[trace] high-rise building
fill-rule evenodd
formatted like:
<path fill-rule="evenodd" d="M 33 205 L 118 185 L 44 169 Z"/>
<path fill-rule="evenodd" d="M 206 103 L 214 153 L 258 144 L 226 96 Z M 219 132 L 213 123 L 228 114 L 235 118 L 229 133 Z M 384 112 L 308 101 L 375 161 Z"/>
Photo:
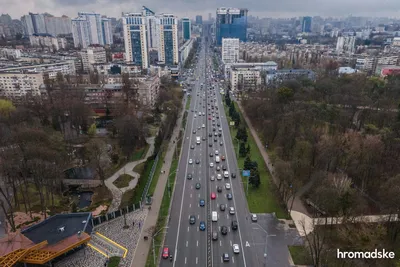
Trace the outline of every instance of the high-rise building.
<path fill-rule="evenodd" d="M 224 64 L 238 63 L 239 59 L 239 39 L 237 38 L 223 38 L 222 41 L 222 60 Z"/>
<path fill-rule="evenodd" d="M 189 18 L 183 18 L 182 21 L 182 32 L 183 40 L 185 41 L 190 39 L 191 37 L 191 22 Z"/>
<path fill-rule="evenodd" d="M 159 38 L 157 28 L 157 18 L 155 12 L 151 10 L 145 6 L 143 6 L 142 9 L 142 15 L 145 16 L 146 20 L 147 43 L 149 53 L 153 53 L 154 52 L 157 56 L 159 43 Z M 154 60 L 157 61 L 158 57 L 156 56 Z"/>
<path fill-rule="evenodd" d="M 148 59 L 146 21 L 146 17 L 141 13 L 128 13 L 123 15 L 123 28 L 125 51 L 125 60 L 130 63 L 133 63 L 137 65 L 142 67 L 142 69 L 148 69 Z"/>
<path fill-rule="evenodd" d="M 102 18 L 100 14 L 87 12 L 79 12 L 78 17 L 72 20 L 72 30 L 74 42 L 74 47 L 79 47 L 85 48 L 92 44 L 100 44 L 98 45 L 112 44 L 112 32 L 111 23 L 107 18 Z"/>
<path fill-rule="evenodd" d="M 336 50 L 338 54 L 343 53 L 348 53 L 353 54 L 355 49 L 355 45 L 356 37 L 354 36 L 339 36 L 337 40 Z"/>
<path fill-rule="evenodd" d="M 65 16 L 59 17 L 50 16 L 46 16 L 44 17 L 46 28 L 46 32 L 51 35 L 56 36 L 60 34 L 68 34 L 72 33 L 72 27 L 71 20 L 69 17 Z"/>
<path fill-rule="evenodd" d="M 80 53 L 82 60 L 83 69 L 86 73 L 87 72 L 93 71 L 93 65 L 95 64 L 99 64 L 106 63 L 106 53 L 104 48 L 100 46 L 89 46 L 89 47 L 81 51 Z"/>
<path fill-rule="evenodd" d="M 25 35 L 29 36 L 35 33 L 34 30 L 33 23 L 30 15 L 25 15 L 21 17 L 21 21 L 23 25 Z"/>
<path fill-rule="evenodd" d="M 43 14 L 39 14 L 29 13 L 29 15 L 25 15 L 21 17 L 21 21 L 22 21 L 25 33 L 25 35 L 40 34 L 47 33 L 46 28 L 45 22 Z"/>
<path fill-rule="evenodd" d="M 310 33 L 311 32 L 312 18 L 313 17 L 306 16 L 304 18 L 303 16 L 302 23 L 302 32 L 306 33 Z"/>
<path fill-rule="evenodd" d="M 216 37 L 217 45 L 222 45 L 222 38 L 239 38 L 240 41 L 247 41 L 247 17 L 248 9 L 239 8 L 218 8 L 216 12 Z"/>
<path fill-rule="evenodd" d="M 212 21 L 212 13 L 209 13 L 208 16 L 208 20 L 211 21 Z"/>
<path fill-rule="evenodd" d="M 196 15 L 196 19 L 194 20 L 196 20 L 196 24 L 200 25 L 201 23 L 202 25 L 202 16 L 200 15 Z"/>
<path fill-rule="evenodd" d="M 177 18 L 172 14 L 160 14 L 157 21 L 158 25 L 159 37 L 160 43 L 158 51 L 158 58 L 159 62 L 164 64 L 168 66 L 174 66 L 178 65 L 179 60 L 178 47 L 178 23 Z"/>

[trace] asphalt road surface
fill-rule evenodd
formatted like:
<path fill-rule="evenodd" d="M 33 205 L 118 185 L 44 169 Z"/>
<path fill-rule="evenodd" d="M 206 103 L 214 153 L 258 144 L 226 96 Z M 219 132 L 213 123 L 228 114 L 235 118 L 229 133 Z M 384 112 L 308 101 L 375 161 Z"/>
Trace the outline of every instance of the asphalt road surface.
<path fill-rule="evenodd" d="M 229 122 L 226 117 L 222 101 L 223 97 L 220 92 L 220 86 L 213 77 L 213 60 L 209 45 L 204 43 L 204 37 L 194 74 L 196 82 L 191 94 L 192 98 L 188 115 L 181 155 L 177 172 L 177 179 L 164 247 L 168 248 L 173 260 L 161 259 L 160 267 L 171 266 L 175 267 L 192 266 L 236 266 L 240 267 L 273 266 L 282 267 L 289 266 L 287 250 L 287 245 L 293 243 L 291 234 L 287 234 L 280 226 L 278 220 L 270 214 L 260 215 L 258 222 L 252 222 L 245 195 L 246 184 L 242 183 L 229 129 Z M 218 218 L 217 222 L 212 222 L 211 215 L 213 211 L 217 212 Z M 239 253 L 233 253 L 233 244 L 239 245 Z M 199 230 L 200 222 L 205 222 L 205 231 Z M 232 221 L 237 221 L 238 230 L 232 229 Z M 227 227 L 227 235 L 220 234 L 223 226 Z M 222 255 L 228 253 L 229 262 L 224 262 Z M 189 218 L 195 216 L 195 223 L 190 225 Z M 217 233 L 218 239 L 212 240 L 213 231 Z M 224 167 L 228 173 L 228 177 L 224 178 Z M 216 199 L 211 199 L 212 192 L 216 195 Z M 227 199 L 227 194 L 232 194 L 232 199 Z M 216 163 L 216 156 L 220 157 L 220 162 Z M 204 206 L 200 206 L 200 200 L 204 200 Z M 229 213 L 231 206 L 234 210 L 233 214 Z M 221 205 L 225 205 L 225 210 L 221 211 Z M 236 178 L 232 178 L 232 173 L 236 173 Z M 197 144 L 197 138 L 200 138 L 200 144 Z M 221 186 L 221 193 L 216 189 Z M 196 184 L 200 184 L 200 188 L 196 188 Z M 192 179 L 187 179 L 190 174 Z"/>

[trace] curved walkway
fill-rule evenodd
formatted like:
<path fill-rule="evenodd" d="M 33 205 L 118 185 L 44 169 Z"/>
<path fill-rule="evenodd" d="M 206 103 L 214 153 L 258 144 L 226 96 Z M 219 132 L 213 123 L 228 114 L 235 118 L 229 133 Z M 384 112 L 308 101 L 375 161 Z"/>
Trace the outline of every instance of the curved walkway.
<path fill-rule="evenodd" d="M 134 167 L 146 161 L 148 157 L 150 157 L 154 152 L 154 143 L 155 137 L 150 137 L 145 140 L 150 146 L 144 158 L 140 160 L 136 161 L 130 162 L 125 165 L 110 177 L 105 180 L 105 184 L 111 192 L 113 196 L 112 202 L 108 210 L 110 212 L 118 210 L 121 202 L 122 195 L 128 190 L 135 188 L 141 175 L 133 171 Z M 128 186 L 123 188 L 119 188 L 114 185 L 114 181 L 123 174 L 130 175 L 135 178 L 130 181 Z"/>

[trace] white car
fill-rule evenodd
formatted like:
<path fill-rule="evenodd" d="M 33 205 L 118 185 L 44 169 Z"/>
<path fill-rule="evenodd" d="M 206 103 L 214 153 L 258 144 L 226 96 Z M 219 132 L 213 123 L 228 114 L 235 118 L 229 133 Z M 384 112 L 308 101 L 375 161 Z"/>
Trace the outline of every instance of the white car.
<path fill-rule="evenodd" d="M 219 155 L 219 151 L 217 149 L 215 152 L 215 155 Z"/>
<path fill-rule="evenodd" d="M 194 117 L 196 118 L 197 116 L 195 113 Z"/>
<path fill-rule="evenodd" d="M 225 186 L 225 187 L 227 190 L 231 189 L 231 187 L 230 183 L 226 183 Z"/>
<path fill-rule="evenodd" d="M 232 248 L 233 246 L 233 251 L 235 254 L 239 254 L 240 251 L 239 246 L 238 244 L 233 244 Z"/>
<path fill-rule="evenodd" d="M 229 178 L 229 172 L 228 171 L 224 171 L 224 178 Z"/>
<path fill-rule="evenodd" d="M 189 164 L 193 164 L 193 160 L 191 159 L 189 159 Z"/>
<path fill-rule="evenodd" d="M 222 175 L 221 174 L 217 174 L 217 180 L 221 180 L 222 179 Z"/>
<path fill-rule="evenodd" d="M 205 124 L 202 124 L 202 128 L 205 128 Z"/>
<path fill-rule="evenodd" d="M 215 180 L 215 176 L 213 174 L 210 178 L 211 181 L 214 181 Z"/>
<path fill-rule="evenodd" d="M 256 214 L 252 214 L 251 218 L 252 222 L 257 222 L 257 215 Z"/>
<path fill-rule="evenodd" d="M 214 163 L 212 161 L 210 164 L 210 168 L 214 167 Z"/>
<path fill-rule="evenodd" d="M 234 207 L 230 207 L 229 209 L 229 213 L 232 215 L 236 214 L 235 213 L 235 211 Z"/>

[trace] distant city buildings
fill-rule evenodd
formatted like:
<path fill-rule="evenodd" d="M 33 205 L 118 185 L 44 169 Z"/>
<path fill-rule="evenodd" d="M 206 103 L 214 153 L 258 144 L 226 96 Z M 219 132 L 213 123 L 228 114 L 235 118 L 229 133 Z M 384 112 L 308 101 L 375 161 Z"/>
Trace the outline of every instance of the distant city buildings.
<path fill-rule="evenodd" d="M 196 24 L 201 25 L 203 23 L 202 16 L 200 15 L 196 15 L 196 16 L 195 20 Z"/>
<path fill-rule="evenodd" d="M 310 33 L 312 28 L 311 29 L 312 25 L 312 18 L 308 16 L 304 16 L 306 17 L 303 17 L 302 22 L 302 32 L 305 33 Z"/>
<path fill-rule="evenodd" d="M 222 44 L 222 38 L 237 38 L 241 41 L 245 42 L 247 39 L 247 16 L 248 10 L 240 8 L 218 8 L 216 12 L 216 41 L 219 46 Z"/>
<path fill-rule="evenodd" d="M 100 46 L 90 46 L 90 47 L 83 49 L 80 53 L 82 61 L 83 71 L 86 72 L 91 72 L 94 70 L 93 65 L 95 64 L 106 63 L 106 53 L 104 48 Z"/>
<path fill-rule="evenodd" d="M 178 55 L 178 27 L 177 29 L 178 24 L 177 17 L 171 14 L 161 14 L 158 19 L 159 27 L 160 44 L 158 52 L 158 59 L 160 63 L 169 66 L 177 66 L 179 62 Z"/>
<path fill-rule="evenodd" d="M 190 39 L 191 37 L 191 22 L 189 18 L 183 18 L 182 21 L 182 32 L 183 40 L 186 41 Z"/>
<path fill-rule="evenodd" d="M 46 16 L 44 17 L 46 28 L 46 33 L 47 33 L 55 37 L 57 37 L 57 35 L 65 35 L 70 34 L 72 33 L 72 29 L 71 18 L 70 18 L 66 16 L 59 17 L 51 16 Z"/>
<path fill-rule="evenodd" d="M 22 73 L 14 72 L 16 73 L 4 72 L 0 72 L 0 96 L 12 99 L 20 98 L 29 94 L 36 96 L 41 94 L 40 88 L 43 84 L 43 75 L 40 73 Z"/>
<path fill-rule="evenodd" d="M 78 17 L 72 20 L 72 31 L 74 42 L 75 47 L 85 48 L 93 44 L 104 45 L 113 44 L 111 23 L 110 19 L 102 18 L 100 14 L 87 12 L 79 12 Z"/>
<path fill-rule="evenodd" d="M 240 42 L 238 38 L 223 38 L 222 41 L 222 53 L 221 51 L 222 57 L 222 61 L 224 64 L 237 63 L 239 60 L 239 46 Z"/>
<path fill-rule="evenodd" d="M 66 49 L 67 45 L 67 42 L 65 38 L 58 38 L 48 34 L 34 34 L 30 36 L 29 37 L 30 43 L 32 47 L 48 48 L 48 50 L 53 52 L 57 51 L 61 49 Z"/>

